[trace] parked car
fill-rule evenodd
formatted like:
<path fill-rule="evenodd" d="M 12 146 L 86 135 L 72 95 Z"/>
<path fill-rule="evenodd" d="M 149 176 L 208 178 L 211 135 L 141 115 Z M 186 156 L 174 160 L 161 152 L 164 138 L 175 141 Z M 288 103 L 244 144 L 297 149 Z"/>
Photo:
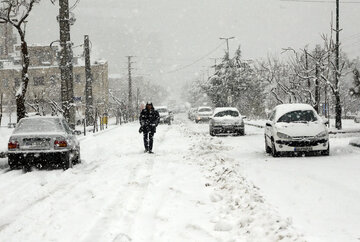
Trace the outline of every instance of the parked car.
<path fill-rule="evenodd" d="M 38 116 L 21 119 L 14 130 L 8 142 L 8 163 L 11 169 L 23 168 L 29 168 L 34 165 L 41 167 L 51 165 L 59 166 L 65 169 L 71 168 L 73 164 L 80 163 L 80 145 L 75 135 L 75 131 L 71 130 L 65 119 L 61 117 Z"/>
<path fill-rule="evenodd" d="M 155 109 L 159 112 L 160 118 L 160 123 L 167 123 L 169 126 L 171 123 L 171 114 L 166 106 L 162 106 L 160 107 L 156 107 Z"/>
<path fill-rule="evenodd" d="M 244 135 L 245 133 L 244 118 L 246 118 L 247 117 L 241 115 L 237 108 L 229 107 L 220 107 L 222 108 L 217 108 L 215 109 L 212 117 L 209 123 L 209 131 L 211 136 L 214 136 L 218 134 L 225 133 L 232 133 L 240 135 Z"/>
<path fill-rule="evenodd" d="M 188 118 L 193 121 L 194 119 L 195 121 L 196 115 L 197 108 L 190 108 L 188 111 Z"/>
<path fill-rule="evenodd" d="M 195 122 L 197 123 L 203 121 L 209 121 L 212 116 L 213 112 L 212 108 L 210 107 L 199 107 L 196 112 L 195 118 Z"/>
<path fill-rule="evenodd" d="M 315 152 L 324 155 L 329 155 L 329 135 L 326 125 L 328 121 L 322 119 L 310 105 L 306 104 L 283 104 L 275 107 L 270 114 L 269 119 L 266 123 L 265 130 L 265 149 L 267 153 L 271 153 L 274 157 L 278 156 L 285 152 L 298 153 L 302 153 Z"/>
<path fill-rule="evenodd" d="M 360 123 L 360 112 L 358 113 L 357 114 L 354 118 L 354 122 L 356 123 Z"/>

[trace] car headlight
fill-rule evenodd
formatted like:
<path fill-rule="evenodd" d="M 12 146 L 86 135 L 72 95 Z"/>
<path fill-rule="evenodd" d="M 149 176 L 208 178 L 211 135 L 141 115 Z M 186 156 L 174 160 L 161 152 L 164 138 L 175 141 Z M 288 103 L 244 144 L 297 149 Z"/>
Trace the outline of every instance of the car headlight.
<path fill-rule="evenodd" d="M 321 132 L 315 136 L 317 137 L 315 138 L 326 138 L 328 134 L 327 131 L 323 131 Z"/>
<path fill-rule="evenodd" d="M 282 139 L 291 139 L 292 137 L 286 134 L 281 132 L 277 132 L 277 136 Z"/>

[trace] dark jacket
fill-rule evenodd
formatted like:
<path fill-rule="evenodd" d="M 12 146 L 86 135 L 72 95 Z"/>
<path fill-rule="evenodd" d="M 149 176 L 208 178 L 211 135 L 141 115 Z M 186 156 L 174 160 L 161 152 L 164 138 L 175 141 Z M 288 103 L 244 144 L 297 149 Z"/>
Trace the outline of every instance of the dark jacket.
<path fill-rule="evenodd" d="M 156 128 L 159 123 L 160 119 L 160 116 L 158 112 L 153 108 L 149 110 L 147 110 L 146 108 L 141 111 L 139 119 L 141 127 L 140 130 L 142 132 L 151 132 L 155 133 L 156 132 Z"/>

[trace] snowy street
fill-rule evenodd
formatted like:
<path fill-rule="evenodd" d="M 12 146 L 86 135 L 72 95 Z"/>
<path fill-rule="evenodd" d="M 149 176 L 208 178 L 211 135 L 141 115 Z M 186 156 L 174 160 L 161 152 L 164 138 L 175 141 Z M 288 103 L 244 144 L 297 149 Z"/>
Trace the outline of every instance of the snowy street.
<path fill-rule="evenodd" d="M 263 129 L 246 126 L 246 137 L 209 137 L 208 124 L 194 124 L 182 116 L 176 116 L 177 121 L 172 125 L 160 125 L 156 134 L 154 154 L 143 154 L 142 137 L 138 132 L 138 124 L 128 124 L 117 127 L 113 126 L 104 132 L 81 138 L 82 163 L 69 170 L 34 171 L 26 174 L 19 170 L 9 171 L 5 159 L 1 159 L 0 192 L 0 241 L 230 241 L 275 241 L 284 238 L 291 241 L 357 241 L 360 237 L 359 206 L 360 164 L 358 160 L 360 149 L 348 145 L 350 137 L 340 136 L 331 138 L 331 152 L 329 157 L 290 157 L 274 158 L 265 154 L 263 146 Z"/>

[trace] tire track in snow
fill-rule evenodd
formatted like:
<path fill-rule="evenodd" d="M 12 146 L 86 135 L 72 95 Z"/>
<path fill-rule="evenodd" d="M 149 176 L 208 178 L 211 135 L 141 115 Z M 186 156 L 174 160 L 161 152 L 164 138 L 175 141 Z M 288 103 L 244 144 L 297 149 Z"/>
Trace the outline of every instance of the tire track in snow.
<path fill-rule="evenodd" d="M 94 223 L 91 228 L 81 241 L 131 241 L 131 234 L 132 227 L 137 218 L 137 214 L 143 205 L 145 195 L 149 186 L 155 161 L 156 161 L 156 154 L 128 154 L 129 157 L 138 156 L 143 157 L 143 155 L 149 155 L 145 162 L 141 160 L 132 168 L 126 180 L 128 181 L 112 200 L 102 209 L 102 214 Z M 154 144 L 157 146 L 161 146 L 170 128 L 168 126 L 158 139 L 155 139 Z M 129 186 L 132 186 L 131 192 L 129 194 Z M 123 198 L 124 194 L 127 198 Z"/>

